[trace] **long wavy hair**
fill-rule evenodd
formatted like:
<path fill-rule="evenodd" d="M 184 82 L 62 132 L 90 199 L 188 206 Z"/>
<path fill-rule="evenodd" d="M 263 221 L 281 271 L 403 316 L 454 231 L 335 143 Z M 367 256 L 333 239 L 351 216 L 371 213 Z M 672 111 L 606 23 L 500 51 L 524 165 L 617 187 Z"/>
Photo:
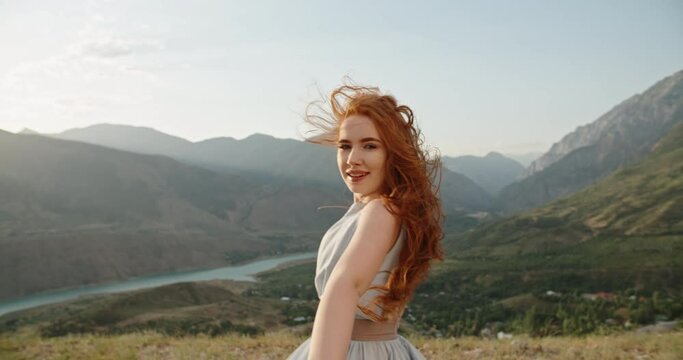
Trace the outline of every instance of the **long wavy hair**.
<path fill-rule="evenodd" d="M 367 116 L 374 124 L 387 150 L 387 159 L 385 165 L 385 179 L 380 196 L 382 202 L 391 213 L 399 217 L 406 233 L 405 242 L 400 252 L 398 264 L 391 272 L 385 285 L 373 285 L 369 288 L 381 291 L 369 305 L 375 305 L 382 309 L 382 314 L 377 314 L 368 307 L 357 305 L 360 310 L 374 321 L 383 321 L 401 316 L 405 305 L 410 301 L 416 288 L 427 276 L 433 259 L 443 260 L 443 250 L 441 246 L 443 235 L 442 223 L 445 218 L 438 194 L 441 181 L 441 158 L 437 148 L 435 156 L 430 156 L 429 149 L 424 148 L 424 138 L 414 119 L 413 111 L 407 105 L 399 105 L 392 95 L 382 94 L 378 88 L 361 86 L 353 84 L 345 84 L 332 91 L 328 100 L 319 100 L 308 103 L 303 120 L 313 127 L 313 136 L 305 137 L 306 142 L 336 147 L 341 125 L 346 118 L 353 115 Z"/>

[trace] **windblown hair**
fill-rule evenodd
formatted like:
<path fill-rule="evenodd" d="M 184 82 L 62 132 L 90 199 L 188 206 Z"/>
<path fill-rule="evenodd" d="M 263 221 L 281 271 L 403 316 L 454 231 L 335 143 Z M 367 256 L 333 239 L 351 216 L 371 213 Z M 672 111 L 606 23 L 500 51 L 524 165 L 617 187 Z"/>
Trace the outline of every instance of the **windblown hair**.
<path fill-rule="evenodd" d="M 374 124 L 387 151 L 386 175 L 380 196 L 382 202 L 391 213 L 399 217 L 406 234 L 405 242 L 399 256 L 398 264 L 390 274 L 384 286 L 371 285 L 370 289 L 377 289 L 382 293 L 375 297 L 370 305 L 375 305 L 382 309 L 382 314 L 378 315 L 368 307 L 358 305 L 359 309 L 375 322 L 400 317 L 405 306 L 413 296 L 415 289 L 427 276 L 433 259 L 443 260 L 443 251 L 440 241 L 443 237 L 442 222 L 444 218 L 441 202 L 437 194 L 440 186 L 442 165 L 440 155 L 430 157 L 428 149 L 423 149 L 424 139 L 414 120 L 413 112 L 407 105 L 399 105 L 393 96 L 380 93 L 379 88 L 345 84 L 332 91 L 329 100 L 329 111 L 325 99 L 308 103 L 304 117 L 305 122 L 314 127 L 314 136 L 306 137 L 305 142 L 336 146 L 341 125 L 346 118 L 353 115 L 367 116 Z"/>

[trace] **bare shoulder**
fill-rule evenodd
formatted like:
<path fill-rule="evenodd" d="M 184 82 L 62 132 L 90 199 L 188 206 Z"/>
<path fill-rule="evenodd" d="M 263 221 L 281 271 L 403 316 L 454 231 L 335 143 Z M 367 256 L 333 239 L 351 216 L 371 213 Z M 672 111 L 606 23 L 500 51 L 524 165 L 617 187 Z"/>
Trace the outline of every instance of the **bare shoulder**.
<path fill-rule="evenodd" d="M 361 221 L 369 224 L 374 229 L 387 232 L 391 234 L 397 235 L 399 227 L 400 221 L 399 217 L 390 212 L 389 207 L 395 208 L 390 203 L 386 205 L 383 203 L 381 199 L 372 199 L 361 211 Z"/>
<path fill-rule="evenodd" d="M 376 217 L 387 219 L 393 218 L 394 220 L 398 220 L 397 216 L 391 213 L 390 208 L 395 212 L 395 207 L 393 204 L 389 203 L 385 205 L 381 199 L 374 199 L 369 202 L 362 211 L 365 211 L 369 217 L 374 218 L 378 218 Z"/>

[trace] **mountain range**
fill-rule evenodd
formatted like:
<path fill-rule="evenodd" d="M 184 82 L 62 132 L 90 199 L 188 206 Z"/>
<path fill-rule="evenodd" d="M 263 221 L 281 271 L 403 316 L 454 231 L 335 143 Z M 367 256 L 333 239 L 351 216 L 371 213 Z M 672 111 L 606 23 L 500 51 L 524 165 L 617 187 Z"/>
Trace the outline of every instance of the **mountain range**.
<path fill-rule="evenodd" d="M 345 185 L 340 177 L 336 164 L 336 149 L 290 139 L 281 139 L 258 133 L 241 140 L 223 137 L 210 139 L 195 143 L 148 128 L 109 124 L 99 124 L 80 129 L 73 129 L 49 136 L 56 138 L 85 142 L 137 153 L 165 155 L 177 160 L 219 172 L 235 174 L 259 179 L 270 184 L 293 184 L 319 186 L 329 189 L 344 189 Z M 449 200 L 446 205 L 446 212 L 466 210 L 489 210 L 493 199 L 470 178 L 444 169 L 442 177 L 444 197 Z"/>
<path fill-rule="evenodd" d="M 101 124 L 56 134 L 40 134 L 27 130 L 20 135 L 0 131 L 0 298 L 12 297 L 60 287 L 119 280 L 132 276 L 203 267 L 214 267 L 278 253 L 315 250 L 322 233 L 341 215 L 352 199 L 337 171 L 334 149 L 257 133 L 243 140 L 221 137 L 195 143 L 151 129 L 123 125 Z M 440 195 L 446 214 L 447 245 L 452 254 L 524 254 L 527 249 L 552 249 L 555 243 L 582 242 L 611 228 L 600 224 L 625 217 L 630 225 L 651 219 L 653 224 L 662 224 L 659 217 L 635 210 L 633 219 L 617 211 L 609 213 L 609 199 L 598 196 L 620 186 L 615 180 L 588 196 L 581 189 L 592 189 L 617 169 L 629 168 L 677 142 L 660 140 L 683 121 L 683 70 L 663 79 L 641 95 L 634 96 L 595 121 L 564 137 L 526 171 L 515 161 L 493 152 L 483 157 L 444 157 Z M 575 194 L 601 209 L 588 219 L 577 220 L 566 214 L 584 214 L 578 203 L 557 208 L 545 208 Z M 680 220 L 679 204 L 657 196 L 651 211 L 667 219 Z M 663 169 L 650 165 L 640 169 L 644 176 Z M 666 228 L 678 234 L 678 225 L 665 222 Z M 664 177 L 652 184 L 677 184 Z M 531 215 L 522 211 L 535 208 L 543 215 Z M 646 199 L 636 198 L 634 204 L 649 203 Z M 631 199 L 631 195 L 615 194 L 611 196 Z M 676 187 L 667 196 L 676 199 Z M 647 191 L 660 191 L 640 184 Z M 617 201 L 621 209 L 630 209 Z"/>
<path fill-rule="evenodd" d="M 656 249 L 660 260 L 679 254 L 683 247 L 683 123 L 680 123 L 664 137 L 651 146 L 651 151 L 639 162 L 622 168 L 586 188 L 567 197 L 553 201 L 541 207 L 519 213 L 461 234 L 447 243 L 450 252 L 459 256 L 483 256 L 495 258 L 541 253 L 568 254 L 572 248 L 599 251 L 624 265 L 630 261 L 640 261 Z M 639 252 L 628 253 L 633 247 L 650 249 L 647 254 Z M 608 248 L 606 243 L 619 240 Z M 641 268 L 646 265 L 641 263 L 637 266 Z"/>
<path fill-rule="evenodd" d="M 120 280 L 130 277 L 163 272 L 222 266 L 260 256 L 315 250 L 322 234 L 353 200 L 344 185 L 335 186 L 320 179 L 338 177 L 334 163 L 327 167 L 331 174 L 320 175 L 318 179 L 290 178 L 277 171 L 308 173 L 325 172 L 306 165 L 297 155 L 301 151 L 310 154 L 309 164 L 329 160 L 330 153 L 309 144 L 299 144 L 292 140 L 274 141 L 272 137 L 254 136 L 234 143 L 230 153 L 243 159 L 229 163 L 212 162 L 226 147 L 220 147 L 195 161 L 180 161 L 165 155 L 142 154 L 83 142 L 25 133 L 21 135 L 0 131 L 0 268 L 0 298 L 19 296 L 55 288 Z M 490 197 L 465 176 L 443 169 L 441 195 L 452 218 L 466 217 L 468 212 L 481 210 L 490 205 Z M 274 159 L 287 151 L 291 152 L 290 168 L 280 165 L 273 173 L 257 160 L 258 156 Z M 143 130 L 150 142 L 172 144 L 180 140 L 167 138 L 164 134 Z M 121 131 L 140 131 L 136 129 L 106 126 Z M 155 145 L 155 149 L 173 149 L 162 145 Z M 93 127 L 103 137 L 102 127 Z"/>
<path fill-rule="evenodd" d="M 661 80 L 641 94 L 634 95 L 589 124 L 581 126 L 554 144 L 551 149 L 524 169 L 520 163 L 501 154 L 492 152 L 482 157 L 472 156 L 442 157 L 444 168 L 465 177 L 444 172 L 445 187 L 453 192 L 445 195 L 456 202 L 448 202 L 449 212 L 476 210 L 508 214 L 542 205 L 554 199 L 572 194 L 619 168 L 637 161 L 647 154 L 649 147 L 683 119 L 683 70 Z M 138 153 L 165 155 L 183 162 L 204 167 L 215 171 L 259 177 L 271 183 L 278 182 L 321 185 L 337 189 L 344 187 L 335 165 L 335 150 L 291 139 L 278 139 L 268 135 L 256 134 L 241 140 L 227 137 L 214 138 L 195 143 L 148 128 L 109 124 L 99 124 L 79 129 L 73 129 L 47 136 L 90 143 Z"/>
<path fill-rule="evenodd" d="M 494 207 L 507 214 L 539 206 L 557 198 L 571 194 L 589 185 L 619 168 L 637 162 L 648 154 L 652 145 L 675 126 L 683 121 L 683 71 L 679 71 L 661 80 L 641 94 L 637 94 L 624 101 L 592 123 L 578 128 L 553 145 L 549 151 L 530 165 L 524 179 L 509 185 L 501 190 L 495 201 Z"/>
<path fill-rule="evenodd" d="M 551 322 L 559 307 L 578 312 L 585 308 L 577 294 L 585 293 L 620 294 L 632 295 L 630 303 L 607 301 L 604 306 L 614 306 L 614 311 L 604 313 L 605 318 L 619 316 L 625 321 L 629 319 L 677 318 L 683 314 L 680 299 L 683 271 L 683 140 L 683 124 L 679 124 L 662 139 L 653 144 L 650 153 L 638 162 L 622 168 L 577 193 L 542 206 L 487 223 L 463 233 L 447 237 L 444 244 L 448 254 L 445 262 L 437 267 L 421 290 L 430 294 L 443 294 L 419 299 L 414 306 L 423 311 L 437 312 L 436 317 L 451 323 L 466 316 L 449 310 L 454 299 L 468 307 L 483 308 L 481 318 L 496 319 L 504 308 L 508 312 L 530 312 L 533 306 Z M 665 298 L 678 310 L 665 314 L 635 308 L 648 306 L 642 296 Z M 641 297 L 636 303 L 634 293 Z"/>
<path fill-rule="evenodd" d="M 322 232 L 341 215 L 340 209 L 317 210 L 319 206 L 351 204 L 346 195 L 328 188 L 281 184 L 276 186 L 238 175 L 214 172 L 203 168 L 182 163 L 167 157 L 137 154 L 89 144 L 34 135 L 17 135 L 0 131 L 0 268 L 0 298 L 21 295 L 57 287 L 118 280 L 151 273 L 186 269 L 223 266 L 237 260 L 261 255 L 313 250 Z"/>

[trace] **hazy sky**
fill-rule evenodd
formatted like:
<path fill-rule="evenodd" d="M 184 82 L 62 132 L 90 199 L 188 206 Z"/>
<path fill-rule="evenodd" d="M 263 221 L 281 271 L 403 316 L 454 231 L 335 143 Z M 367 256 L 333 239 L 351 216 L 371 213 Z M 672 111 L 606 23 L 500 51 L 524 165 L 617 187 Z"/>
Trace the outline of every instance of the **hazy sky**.
<path fill-rule="evenodd" d="M 578 126 L 591 122 L 629 96 L 640 93 L 660 79 L 683 68 L 683 1 L 336 1 L 0 1 L 0 129 L 16 132 L 26 127 L 46 134 L 103 122 L 149 127 L 194 141 L 225 135 L 241 139 L 255 132 L 296 139 L 305 103 L 317 97 L 317 87 L 327 93 L 348 74 L 360 84 L 376 85 L 413 109 L 427 141 L 447 155 L 482 154 L 492 150 L 508 153 L 543 151 Z"/>

